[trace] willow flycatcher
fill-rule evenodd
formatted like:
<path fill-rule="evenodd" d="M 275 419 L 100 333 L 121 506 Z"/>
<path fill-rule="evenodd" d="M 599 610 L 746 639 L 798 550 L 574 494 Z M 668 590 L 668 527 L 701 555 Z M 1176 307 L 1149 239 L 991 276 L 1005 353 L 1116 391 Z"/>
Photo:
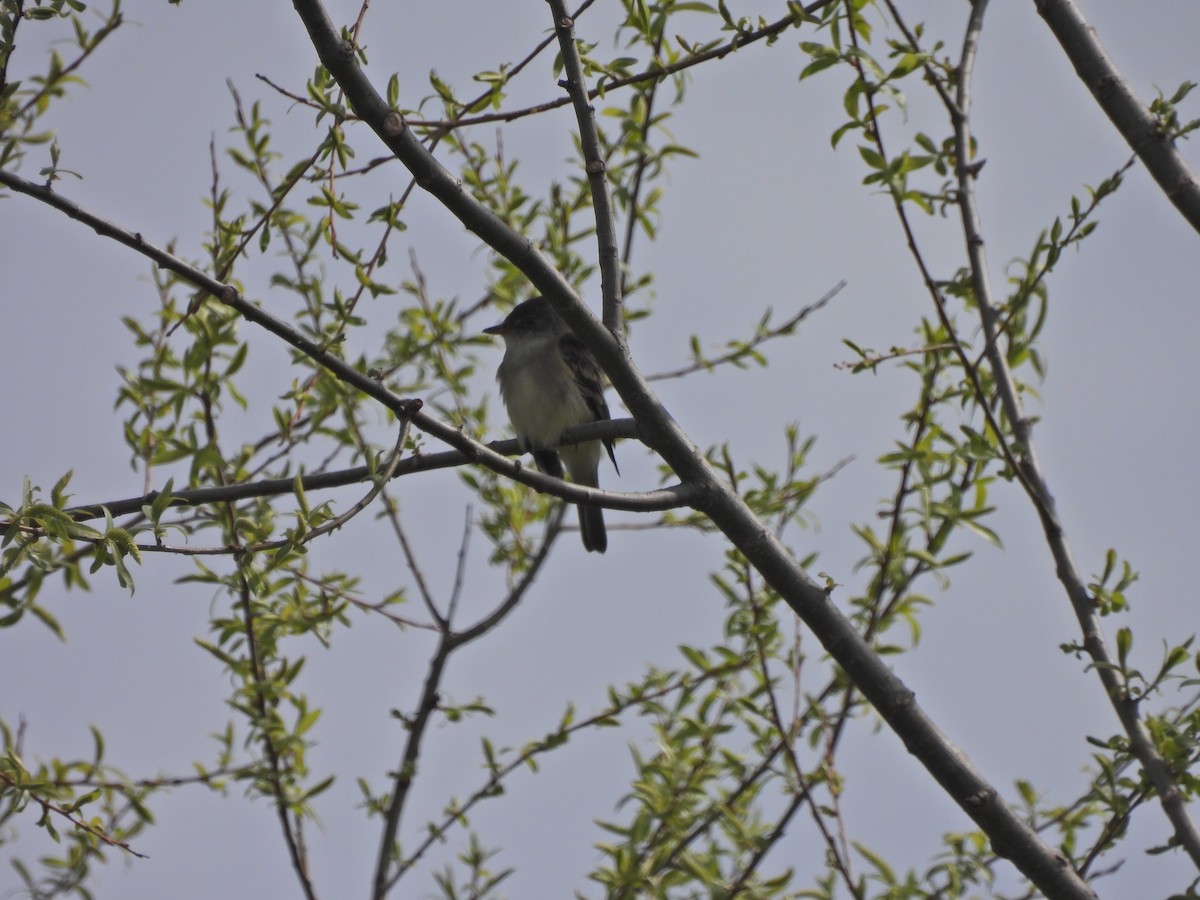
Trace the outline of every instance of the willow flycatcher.
<path fill-rule="evenodd" d="M 591 422 L 611 419 L 603 393 L 602 372 L 590 351 L 573 333 L 544 297 L 535 297 L 516 305 L 501 324 L 484 329 L 484 333 L 502 336 L 506 350 L 496 376 L 515 434 L 522 447 L 531 451 L 537 466 L 545 473 L 562 479 L 564 466 L 574 483 L 598 488 L 598 469 L 601 456 L 601 441 L 596 440 L 555 448 L 565 430 Z M 607 547 L 607 536 L 601 507 L 578 505 L 582 541 L 586 550 L 604 554 Z M 612 441 L 602 441 L 616 468 Z"/>

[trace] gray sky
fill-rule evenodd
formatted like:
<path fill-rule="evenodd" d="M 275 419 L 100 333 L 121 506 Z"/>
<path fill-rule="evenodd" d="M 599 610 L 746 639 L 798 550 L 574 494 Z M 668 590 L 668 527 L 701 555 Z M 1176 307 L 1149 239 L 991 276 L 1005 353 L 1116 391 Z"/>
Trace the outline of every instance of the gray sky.
<path fill-rule="evenodd" d="M 916 317 L 932 314 L 887 199 L 858 185 L 864 173 L 849 140 L 835 154 L 828 137 L 841 122 L 841 73 L 798 82 L 800 33 L 789 33 L 773 48 L 754 47 L 694 71 L 687 101 L 669 123 L 677 140 L 702 156 L 672 165 L 659 241 L 638 246 L 638 265 L 655 273 L 655 316 L 633 332 L 633 350 L 647 373 L 681 365 L 691 332 L 710 345 L 747 332 L 768 305 L 782 318 L 845 279 L 849 286 L 792 341 L 770 348 L 771 367 L 656 384 L 674 414 L 701 447 L 728 440 L 741 461 L 782 459 L 784 421 L 818 435 L 813 472 L 855 458 L 811 503 L 814 528 L 787 537 L 853 594 L 862 550 L 848 525 L 872 520 L 892 482 L 875 461 L 899 434 L 897 416 L 916 400 L 913 380 L 892 370 L 853 376 L 833 365 L 851 358 L 843 338 L 878 349 L 913 344 Z M 1031 401 L 1039 450 L 1082 572 L 1097 573 L 1112 546 L 1142 575 L 1131 594 L 1136 661 L 1152 669 L 1162 647 L 1195 631 L 1191 532 L 1200 493 L 1194 469 L 1200 266 L 1196 237 L 1139 167 L 1101 213 L 1101 227 L 1052 277 L 1042 402 Z M 208 222 L 209 138 L 224 144 L 232 119 L 227 77 L 246 101 L 261 98 L 288 163 L 308 149 L 312 118 L 253 79 L 256 72 L 299 91 L 316 58 L 289 3 L 130 3 L 133 19 L 84 71 L 88 83 L 51 114 L 71 177 L 58 189 L 95 212 L 196 257 Z M 583 714 L 603 706 L 606 684 L 637 679 L 647 663 L 676 664 L 675 646 L 718 641 L 725 612 L 706 575 L 721 565 L 722 542 L 691 533 L 622 531 L 637 516 L 610 513 L 610 552 L 589 557 L 567 539 L 529 599 L 502 630 L 457 657 L 445 693 L 462 702 L 483 693 L 500 714 L 482 726 L 436 727 L 430 734 L 407 831 L 483 781 L 477 734 L 511 746 L 545 734 L 572 699 Z M 1057 648 L 1078 635 L 1030 505 L 1015 490 L 996 488 L 1003 553 L 981 542 L 924 619 L 922 645 L 895 664 L 934 720 L 1003 791 L 1019 776 L 1064 802 L 1085 785 L 1086 735 L 1108 736 L 1118 729 L 1094 676 Z M 156 302 L 144 260 L 24 197 L 0 203 L 8 389 L 0 393 L 0 498 L 14 503 L 26 475 L 47 489 L 69 468 L 79 502 L 140 494 L 113 408 L 118 366 L 138 359 L 119 316 L 148 317 Z M 223 599 L 174 582 L 191 564 L 156 556 L 140 569 L 132 599 L 99 572 L 92 596 L 47 586 L 41 597 L 70 635 L 65 645 L 29 622 L 0 636 L 1 716 L 28 720 L 28 757 L 88 755 L 92 722 L 106 733 L 109 761 L 133 775 L 180 774 L 211 753 L 207 735 L 224 726 L 226 679 L 193 642 Z M 1081 84 L 1030 3 L 992 3 L 977 72 L 975 131 L 987 162 L 978 184 L 994 284 L 1002 289 L 1006 267 L 1078 195 L 1122 165 L 1129 152 Z M 325 653 L 313 644 L 302 684 L 324 710 L 310 764 L 342 776 L 318 804 L 324 828 L 311 835 L 317 886 L 327 898 L 364 894 L 378 842 L 376 823 L 362 821 L 355 774 L 379 788 L 398 760 L 403 733 L 387 710 L 414 706 L 430 645 L 362 618 Z M 601 895 L 581 878 L 597 861 L 595 817 L 609 817 L 632 772 L 624 730 L 581 736 L 472 817 L 486 845 L 504 847 L 494 867 L 517 866 L 507 892 L 513 897 Z M 157 826 L 134 843 L 151 860 L 110 865 L 97 880 L 97 898 L 291 896 L 294 883 L 272 810 L 239 797 L 224 800 L 192 788 L 156 802 Z M 430 67 L 467 92 L 470 73 L 522 57 L 550 24 L 544 2 L 373 5 L 365 34 L 377 86 L 398 68 L 404 106 L 427 94 Z M 852 832 L 899 866 L 926 867 L 942 833 L 971 826 L 889 732 L 874 736 L 866 720 L 848 738 L 846 810 Z M 1092 0 L 1083 10 L 1142 99 L 1194 77 L 1200 8 L 1183 0 L 1138 5 Z M 407 278 L 403 249 L 415 248 L 434 295 L 475 300 L 487 258 L 460 225 L 428 198 L 415 196 L 388 277 Z M 445 597 L 469 496 L 451 473 L 406 479 L 399 496 L 425 550 L 430 582 Z M 567 109 L 505 129 L 505 145 L 532 191 L 566 170 L 573 119 Z M 319 551 L 332 567 L 366 568 L 365 591 L 384 591 L 407 578 L 381 523 L 360 516 Z M 1189 882 L 1185 863 L 1155 860 L 1151 886 L 1138 849 L 1168 837 L 1164 819 L 1143 812 L 1122 873 L 1097 885 L 1103 896 L 1161 896 Z M 283 393 L 291 379 L 285 350 L 247 326 L 263 398 Z M 962 254 L 954 221 L 919 223 L 933 267 L 949 276 Z M 622 478 L 602 469 L 602 483 L 630 491 L 654 486 L 654 462 L 628 442 L 619 448 Z M 465 604 L 482 611 L 503 595 L 477 536 Z M 808 824 L 795 823 L 774 862 L 807 871 L 822 855 Z M 956 48 L 967 4 L 913 3 L 911 17 L 940 16 L 930 29 Z M 535 65 L 514 87 L 512 104 L 558 96 L 548 65 Z M 580 37 L 609 45 L 612 0 L 603 0 L 577 24 Z M 41 65 L 35 28 L 25 28 L 11 75 Z M 908 128 L 941 132 L 927 99 L 914 96 Z M 47 841 L 26 814 L 18 850 L 31 859 Z M 395 322 L 395 297 L 364 310 L 381 334 Z M 397 195 L 405 182 L 395 164 L 374 183 Z M 428 870 L 396 896 L 432 894 Z M 285 304 L 262 280 L 247 295 Z M 329 4 L 335 22 L 347 21 L 357 4 Z M 775 18 L 776 3 L 741 8 Z M 497 348 L 478 384 L 488 392 Z M 381 152 L 360 135 L 361 160 Z"/>

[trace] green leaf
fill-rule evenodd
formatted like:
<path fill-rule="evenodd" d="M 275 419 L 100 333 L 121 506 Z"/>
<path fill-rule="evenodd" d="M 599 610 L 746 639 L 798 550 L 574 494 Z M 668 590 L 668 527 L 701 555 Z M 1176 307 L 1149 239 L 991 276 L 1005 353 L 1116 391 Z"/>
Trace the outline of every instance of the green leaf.
<path fill-rule="evenodd" d="M 1118 656 L 1121 668 L 1126 668 L 1129 653 L 1131 649 L 1133 637 L 1130 628 L 1126 627 L 1121 627 L 1117 633 L 1117 640 Z"/>
<path fill-rule="evenodd" d="M 300 801 L 304 802 L 309 800 L 323 792 L 333 785 L 336 776 L 330 775 L 313 787 L 308 790 L 301 796 Z"/>
<path fill-rule="evenodd" d="M 303 485 L 303 474 L 298 472 L 293 479 L 293 493 L 297 500 L 302 517 L 306 519 L 311 515 L 311 509 Z"/>
<path fill-rule="evenodd" d="M 1185 81 L 1181 85 L 1167 102 L 1172 105 L 1178 104 L 1198 85 L 1194 82 L 1190 81 Z"/>
<path fill-rule="evenodd" d="M 69 497 L 65 492 L 66 488 L 73 476 L 73 470 L 68 470 L 56 483 L 51 492 L 52 504 L 58 508 L 64 508 Z"/>
<path fill-rule="evenodd" d="M 859 145 L 858 150 L 860 155 L 867 165 L 874 169 L 879 170 L 886 168 L 886 161 L 875 149 L 865 145 Z"/>

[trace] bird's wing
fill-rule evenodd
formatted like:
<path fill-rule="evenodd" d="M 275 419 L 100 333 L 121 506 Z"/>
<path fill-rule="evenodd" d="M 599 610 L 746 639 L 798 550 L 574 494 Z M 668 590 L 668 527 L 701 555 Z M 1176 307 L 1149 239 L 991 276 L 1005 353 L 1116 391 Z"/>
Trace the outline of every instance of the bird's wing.
<path fill-rule="evenodd" d="M 566 334 L 560 339 L 559 348 L 564 361 L 573 375 L 576 383 L 594 421 L 606 421 L 612 418 L 604 396 L 602 371 L 587 347 L 574 334 Z M 605 439 L 604 444 L 615 469 L 619 472 L 611 439 Z"/>

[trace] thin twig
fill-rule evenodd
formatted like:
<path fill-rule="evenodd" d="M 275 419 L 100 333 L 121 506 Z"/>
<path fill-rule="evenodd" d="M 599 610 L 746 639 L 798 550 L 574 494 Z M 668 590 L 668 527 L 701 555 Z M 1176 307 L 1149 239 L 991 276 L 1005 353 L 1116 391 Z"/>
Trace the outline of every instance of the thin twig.
<path fill-rule="evenodd" d="M 49 814 L 53 813 L 66 819 L 72 826 L 89 834 L 106 845 L 118 848 L 140 859 L 149 859 L 147 855 L 134 850 L 127 842 L 117 840 L 109 836 L 100 828 L 81 818 L 62 806 L 40 796 L 28 787 L 21 784 L 6 772 L 0 772 L 0 779 L 4 780 L 10 788 L 23 794 L 38 804 L 43 809 L 43 818 L 48 818 Z"/>
<path fill-rule="evenodd" d="M 658 700 L 680 689 L 696 687 L 707 679 L 723 675 L 728 666 L 706 672 L 693 681 L 682 676 L 659 688 L 639 694 L 635 697 L 621 698 L 601 711 L 585 719 L 577 721 L 551 735 L 550 739 L 528 745 L 506 765 L 495 768 L 486 782 L 461 805 L 456 807 L 438 823 L 430 823 L 427 836 L 401 864 L 396 877 L 411 869 L 434 844 L 443 840 L 445 834 L 454 824 L 465 822 L 467 813 L 482 800 L 497 795 L 497 789 L 504 779 L 536 757 L 549 750 L 561 746 L 561 738 L 570 736 L 583 730 L 607 723 L 631 708 Z"/>
<path fill-rule="evenodd" d="M 655 64 L 637 74 L 606 80 L 585 94 L 589 101 L 613 91 L 647 82 L 658 82 L 700 64 L 722 59 L 740 49 L 763 40 L 773 38 L 789 28 L 800 25 L 801 16 L 790 14 L 757 29 L 740 32 L 730 40 L 667 65 Z M 568 96 L 521 108 L 469 116 L 465 115 L 444 119 L 425 119 L 405 116 L 405 123 L 411 127 L 437 129 L 440 135 L 459 128 L 499 122 L 509 122 L 555 110 L 574 101 Z M 256 76 L 281 94 L 298 103 L 320 110 L 324 108 L 307 97 L 284 89 L 261 74 Z M 535 48 L 526 58 L 509 70 L 509 80 L 556 38 L 552 34 Z M 504 85 L 500 85 L 461 105 L 464 110 L 478 107 Z M 817 0 L 804 6 L 804 16 L 811 16 L 838 0 Z M 365 168 L 373 168 L 391 161 L 393 156 L 374 158 Z M 587 0 L 569 17 L 576 20 L 595 0 Z"/>
<path fill-rule="evenodd" d="M 728 888 L 728 897 L 735 898 L 742 894 L 748 880 L 757 868 L 765 856 L 784 834 L 787 824 L 799 809 L 801 805 L 810 799 L 806 791 L 797 791 L 781 816 L 771 834 L 764 840 L 760 842 L 755 852 L 738 877 Z M 854 891 L 854 896 L 860 897 L 862 892 Z"/>
<path fill-rule="evenodd" d="M 451 591 L 448 607 L 447 620 L 453 621 L 465 582 L 465 571 L 470 539 L 473 529 L 473 507 L 468 503 L 464 517 L 463 534 L 460 543 L 455 571 L 455 576 Z"/>
<path fill-rule="evenodd" d="M 628 194 L 626 222 L 621 260 L 621 281 L 619 296 L 623 304 L 628 290 L 628 279 L 638 218 L 638 208 L 644 177 L 650 159 L 649 142 L 650 131 L 653 121 L 653 111 L 658 89 L 661 80 L 652 80 L 643 94 L 645 98 L 644 120 L 640 131 L 639 144 L 641 148 L 635 167 L 633 182 Z M 659 28 L 649 52 L 652 58 L 656 63 L 660 56 L 664 30 Z"/>
<path fill-rule="evenodd" d="M 895 348 L 889 353 L 866 355 L 859 360 L 853 360 L 835 363 L 833 368 L 840 369 L 849 369 L 857 371 L 868 368 L 873 371 L 882 363 L 911 356 L 937 355 L 944 351 L 953 350 L 955 345 L 951 342 L 942 342 L 909 349 Z M 977 359 L 975 365 L 980 364 Z"/>
<path fill-rule="evenodd" d="M 764 615 L 763 603 L 753 589 L 753 569 L 748 568 L 742 575 L 747 587 L 747 601 L 752 607 L 755 620 L 752 630 L 756 647 L 756 655 L 762 680 L 768 699 L 767 709 L 775 729 L 781 735 L 780 742 L 797 787 L 791 803 L 780 818 L 771 836 L 748 862 L 730 890 L 730 896 L 735 897 L 761 863 L 767 852 L 782 835 L 786 824 L 799 808 L 801 803 L 807 803 L 811 817 L 825 845 L 828 856 L 828 864 L 838 872 L 851 896 L 858 900 L 863 898 L 862 890 L 855 882 L 849 859 L 827 828 L 822 812 L 822 806 L 815 801 L 793 745 L 799 733 L 800 723 L 795 717 L 790 726 L 785 724 L 769 669 L 767 650 L 763 642 L 758 620 Z"/>
<path fill-rule="evenodd" d="M 5 90 L 8 86 L 7 71 L 8 64 L 16 48 L 16 31 L 24 19 L 24 0 L 12 0 L 9 13 L 10 22 L 9 27 L 7 51 L 0 60 L 0 92 L 7 94 Z"/>
<path fill-rule="evenodd" d="M 419 565 L 416 554 L 413 549 L 401 521 L 396 505 L 389 496 L 385 505 L 385 514 L 391 524 L 393 532 L 399 544 L 407 567 L 417 587 L 417 591 L 436 628 L 441 632 L 447 631 L 450 626 L 449 620 L 439 611 Z"/>
<path fill-rule="evenodd" d="M 748 340 L 738 342 L 735 349 L 712 359 L 699 360 L 686 366 L 663 372 L 657 372 L 646 376 L 647 381 L 663 380 L 682 377 L 701 370 L 710 371 L 720 365 L 738 362 L 761 345 L 775 338 L 790 336 L 801 323 L 811 314 L 821 309 L 828 303 L 846 286 L 846 281 L 840 281 L 816 301 L 804 307 L 791 317 L 779 325 L 769 329 L 758 331 Z"/>
<path fill-rule="evenodd" d="M 606 175 L 606 167 L 600 145 L 594 110 L 591 106 L 575 36 L 573 19 L 567 14 L 563 0 L 549 0 L 566 79 L 560 82 L 570 96 L 575 112 L 580 143 L 584 158 L 586 175 L 590 186 L 597 242 L 597 262 L 601 278 L 602 306 L 602 321 L 620 345 L 624 345 L 623 317 L 621 313 L 621 270 L 611 198 Z"/>
<path fill-rule="evenodd" d="M 93 52 L 97 49 L 104 39 L 125 23 L 124 17 L 119 10 L 119 4 L 114 4 L 112 14 L 95 33 L 88 35 L 88 46 L 82 48 L 80 55 L 66 65 L 55 69 L 55 78 L 49 79 L 43 78 L 36 81 L 42 85 L 40 90 L 33 93 L 11 117 L 15 120 L 25 116 L 30 110 L 40 106 L 51 96 L 59 90 L 63 80 L 72 75 Z"/>
<path fill-rule="evenodd" d="M 559 530 L 548 527 L 543 536 L 543 542 L 517 586 L 510 590 L 495 612 L 465 631 L 457 633 L 451 630 L 452 623 L 447 618 L 429 667 L 416 713 L 407 721 L 408 732 L 399 767 L 394 776 L 391 797 L 384 815 L 384 825 L 373 882 L 373 900 L 382 900 L 412 864 L 414 857 L 399 865 L 396 857 L 397 841 L 401 819 L 417 769 L 422 743 L 432 716 L 440 702 L 440 683 L 450 656 L 457 649 L 499 624 L 519 603 L 539 573 Z M 560 516 L 564 507 L 560 504 L 557 511 Z"/>

